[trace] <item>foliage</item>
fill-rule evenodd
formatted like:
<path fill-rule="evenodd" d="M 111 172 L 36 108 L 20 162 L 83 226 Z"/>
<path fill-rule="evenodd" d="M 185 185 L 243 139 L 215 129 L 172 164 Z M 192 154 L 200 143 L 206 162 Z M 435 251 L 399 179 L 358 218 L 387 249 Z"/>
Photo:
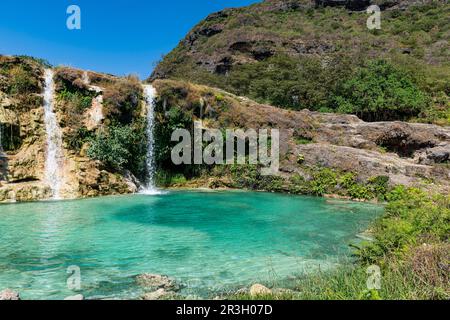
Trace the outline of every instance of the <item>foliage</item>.
<path fill-rule="evenodd" d="M 139 109 L 143 94 L 140 82 L 136 77 L 129 77 L 128 78 L 115 81 L 106 88 L 105 88 L 103 97 L 104 101 L 105 116 L 112 122 L 118 122 L 122 124 L 127 125 L 131 123 L 135 115 L 139 114 L 140 109 Z"/>
<path fill-rule="evenodd" d="M 163 115 L 159 114 L 159 121 L 157 121 L 155 129 L 155 158 L 162 170 L 176 174 L 180 173 L 189 177 L 193 175 L 194 167 L 184 166 L 174 166 L 171 160 L 171 151 L 174 144 L 171 141 L 172 133 L 177 129 L 190 129 L 192 126 L 192 118 L 189 114 L 184 112 L 179 107 L 172 107 Z M 170 177 L 163 180 L 165 184 L 170 183 Z M 160 104 L 157 108 L 161 108 Z"/>
<path fill-rule="evenodd" d="M 450 197 L 441 195 L 430 195 L 418 189 L 399 186 L 390 192 L 387 197 L 389 201 L 387 206 L 385 215 L 376 222 L 373 228 L 375 241 L 364 245 L 359 252 L 360 259 L 368 263 L 375 262 L 389 255 L 401 257 L 406 254 L 411 247 L 419 244 L 425 241 L 434 242 L 447 242 L 450 234 Z"/>
<path fill-rule="evenodd" d="M 368 290 L 367 285 L 368 275 L 366 266 L 345 263 L 336 269 L 328 271 L 315 271 L 297 278 L 292 285 L 292 291 L 283 292 L 270 294 L 263 297 L 255 297 L 245 294 L 235 294 L 226 298 L 233 300 L 258 300 L 262 299 L 267 300 L 413 300 L 436 299 L 448 299 L 450 295 L 448 284 L 442 283 L 438 286 L 434 286 L 431 282 L 425 282 L 415 274 L 411 272 L 410 265 L 406 264 L 402 265 L 397 261 L 391 261 L 388 267 L 384 268 L 381 273 L 381 290 Z M 430 271 L 435 270 L 436 264 L 427 270 Z"/>
<path fill-rule="evenodd" d="M 369 63 L 367 67 L 359 69 L 355 76 L 345 81 L 339 89 L 335 98 L 336 108 L 338 112 L 356 114 L 363 119 L 371 121 L 390 120 L 406 120 L 418 115 L 423 110 L 428 107 L 429 103 L 428 97 L 422 92 L 418 88 L 407 74 L 383 60 L 376 60 Z"/>
<path fill-rule="evenodd" d="M 442 95 L 447 101 L 450 94 L 450 70 L 448 62 L 449 49 L 448 42 L 449 28 L 448 19 L 449 7 L 445 1 L 435 1 L 408 6 L 403 9 L 392 8 L 384 12 L 383 29 L 375 32 L 367 31 L 365 14 L 337 8 L 309 8 L 301 6 L 294 9 L 285 8 L 281 9 L 268 0 L 259 4 L 227 11 L 226 15 L 213 16 L 203 21 L 171 52 L 157 66 L 154 77 L 180 79 L 220 88 L 241 96 L 246 96 L 261 102 L 296 110 L 304 108 L 321 111 L 332 112 L 338 111 L 358 114 L 368 120 L 416 120 L 448 125 L 447 104 L 443 105 L 436 99 Z M 225 72 L 215 72 L 213 67 L 220 66 L 221 57 L 227 57 L 231 62 Z M 203 28 L 219 26 L 221 32 L 212 36 L 202 33 Z M 262 57 L 254 56 L 260 51 L 268 53 Z M 386 61 L 385 66 L 381 66 L 380 61 Z M 383 71 L 387 77 L 383 78 Z"/>
<path fill-rule="evenodd" d="M 108 128 L 108 131 L 101 131 L 94 137 L 89 140 L 90 144 L 87 154 L 90 158 L 101 161 L 106 166 L 114 170 L 120 171 L 124 169 L 130 169 L 135 173 L 141 169 L 142 163 L 142 159 L 144 155 L 143 150 L 145 139 L 143 136 L 144 130 L 131 127 L 133 126 L 113 125 Z"/>
<path fill-rule="evenodd" d="M 91 107 L 93 98 L 96 93 L 89 92 L 71 91 L 66 88 L 62 91 L 59 91 L 58 94 L 57 99 L 67 104 L 70 104 L 70 107 L 74 112 L 81 113 L 85 110 Z"/>
<path fill-rule="evenodd" d="M 8 93 L 13 95 L 22 94 L 26 94 L 31 92 L 35 92 L 39 90 L 39 85 L 38 80 L 33 74 L 30 69 L 25 66 L 27 65 L 17 65 L 12 68 L 9 71 L 10 80 L 9 84 Z"/>
<path fill-rule="evenodd" d="M 329 107 L 332 95 L 340 79 L 344 78 L 352 69 L 350 62 L 343 57 L 339 57 L 332 61 L 328 65 L 324 65 L 319 58 L 311 57 L 302 57 L 294 58 L 283 54 L 279 54 L 264 61 L 254 64 L 248 64 L 237 67 L 233 70 L 225 81 L 228 89 L 241 95 L 248 96 L 259 101 L 274 105 L 296 110 L 306 109 L 315 110 L 320 110 Z"/>
<path fill-rule="evenodd" d="M 75 151 L 79 152 L 85 143 L 89 142 L 93 137 L 93 133 L 86 128 L 87 127 L 82 126 L 82 127 L 75 129 L 77 130 L 72 130 L 65 136 L 67 143 L 68 148 Z"/>
<path fill-rule="evenodd" d="M 230 169 L 231 176 L 236 188 L 242 188 L 252 190 L 262 190 L 272 192 L 278 192 L 283 191 L 284 180 L 280 177 L 274 176 L 268 176 L 262 175 L 259 167 L 255 165 L 232 165 Z"/>

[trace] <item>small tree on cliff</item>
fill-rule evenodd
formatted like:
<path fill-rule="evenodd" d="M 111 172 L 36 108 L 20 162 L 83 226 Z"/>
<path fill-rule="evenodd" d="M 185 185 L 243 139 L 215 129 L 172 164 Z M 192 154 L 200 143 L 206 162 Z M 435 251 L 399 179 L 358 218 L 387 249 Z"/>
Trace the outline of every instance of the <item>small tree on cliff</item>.
<path fill-rule="evenodd" d="M 92 159 L 98 160 L 108 167 L 119 171 L 125 168 L 129 162 L 131 157 L 130 146 L 134 140 L 134 134 L 132 128 L 129 126 L 111 126 L 107 132 L 100 132 L 95 137 L 90 140 L 90 146 L 86 154 Z"/>

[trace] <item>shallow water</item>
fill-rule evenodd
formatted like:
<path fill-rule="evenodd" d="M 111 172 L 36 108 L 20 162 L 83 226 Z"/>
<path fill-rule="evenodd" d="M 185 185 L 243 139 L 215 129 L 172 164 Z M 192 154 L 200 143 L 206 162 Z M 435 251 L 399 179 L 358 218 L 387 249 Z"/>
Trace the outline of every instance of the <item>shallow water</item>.
<path fill-rule="evenodd" d="M 60 299 L 77 293 L 67 288 L 68 266 L 78 266 L 81 271 L 81 293 L 88 298 L 135 298 L 144 292 L 135 283 L 134 276 L 143 273 L 167 274 L 186 285 L 183 294 L 205 297 L 209 293 L 227 290 L 257 282 L 270 284 L 303 273 L 332 267 L 350 252 L 348 245 L 382 211 L 382 207 L 367 204 L 333 201 L 316 198 L 264 193 L 238 192 L 171 192 L 154 196 L 137 195 L 70 201 L 0 205 L 0 289 L 11 288 L 19 291 L 24 299 Z"/>

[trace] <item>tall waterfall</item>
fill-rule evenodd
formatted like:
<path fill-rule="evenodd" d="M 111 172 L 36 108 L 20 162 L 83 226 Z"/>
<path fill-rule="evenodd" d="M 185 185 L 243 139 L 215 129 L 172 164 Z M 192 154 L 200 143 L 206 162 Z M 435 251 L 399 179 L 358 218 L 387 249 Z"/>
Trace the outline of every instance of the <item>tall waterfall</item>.
<path fill-rule="evenodd" d="M 146 163 L 147 171 L 146 184 L 143 193 L 148 194 L 153 194 L 157 193 L 155 182 L 155 171 L 154 146 L 154 129 L 155 119 L 154 115 L 155 107 L 155 101 L 156 91 L 154 87 L 150 85 L 143 85 L 144 92 L 147 111 L 147 152 Z"/>
<path fill-rule="evenodd" d="M 55 113 L 53 109 L 54 93 L 54 82 L 53 78 L 54 74 L 52 70 L 48 69 L 45 72 L 44 104 L 44 117 L 47 139 L 47 150 L 45 168 L 45 177 L 47 182 L 52 190 L 53 199 L 60 199 L 60 191 L 62 183 L 62 163 L 63 159 L 62 142 L 62 136 Z"/>

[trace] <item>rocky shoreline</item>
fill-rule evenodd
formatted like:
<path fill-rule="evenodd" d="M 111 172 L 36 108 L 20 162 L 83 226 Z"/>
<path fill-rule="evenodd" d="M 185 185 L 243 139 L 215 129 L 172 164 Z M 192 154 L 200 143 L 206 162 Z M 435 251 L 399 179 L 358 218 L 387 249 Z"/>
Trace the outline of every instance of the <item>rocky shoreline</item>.
<path fill-rule="evenodd" d="M 182 284 L 171 278 L 165 275 L 144 273 L 135 277 L 136 285 L 144 289 L 145 293 L 140 296 L 139 300 L 153 301 L 158 300 L 182 300 L 187 299 L 180 292 L 184 287 Z M 278 294 L 295 293 L 291 290 L 278 288 L 271 289 L 259 283 L 255 283 L 249 287 L 243 287 L 232 294 L 235 295 L 247 295 L 251 297 L 256 298 L 274 294 Z M 19 292 L 9 289 L 0 291 L 0 301 L 15 301 L 22 300 Z M 64 298 L 64 300 L 76 301 L 81 300 L 89 300 L 89 297 L 86 297 L 81 294 L 78 294 Z M 211 300 L 226 300 L 231 294 L 220 295 L 210 299 Z"/>

